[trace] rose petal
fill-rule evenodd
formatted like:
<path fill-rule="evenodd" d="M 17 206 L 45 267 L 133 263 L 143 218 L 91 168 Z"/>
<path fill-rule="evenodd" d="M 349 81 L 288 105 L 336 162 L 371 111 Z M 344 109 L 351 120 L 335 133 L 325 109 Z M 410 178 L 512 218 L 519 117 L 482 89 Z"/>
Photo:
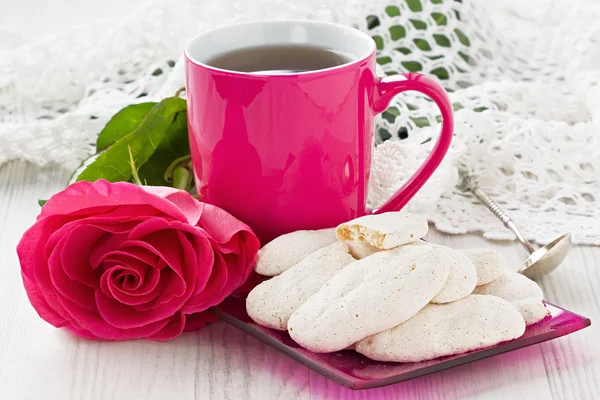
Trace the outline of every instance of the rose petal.
<path fill-rule="evenodd" d="M 17 251 L 21 266 L 21 272 L 26 292 L 32 304 L 42 319 L 57 327 L 65 326 L 68 322 L 63 316 L 65 312 L 58 299 L 50 278 L 46 256 L 44 254 L 44 244 L 47 242 L 48 236 L 46 232 L 54 232 L 66 222 L 71 220 L 58 216 L 56 217 L 50 217 L 39 220 L 25 232 L 17 247 Z"/>
<path fill-rule="evenodd" d="M 125 219 L 121 218 L 89 217 L 85 219 L 77 220 L 68 220 L 64 217 L 65 221 L 61 227 L 52 232 L 44 243 L 44 249 L 46 257 L 48 257 L 56 244 L 62 237 L 75 228 L 82 225 L 92 225 L 109 233 L 127 233 L 133 226 L 137 225 L 138 221 L 144 219 L 141 217 Z"/>
<path fill-rule="evenodd" d="M 147 277 L 144 278 L 143 283 L 136 292 L 128 292 L 121 290 L 110 282 L 114 274 L 111 270 L 107 270 L 102 276 L 100 280 L 100 288 L 104 295 L 108 297 L 112 297 L 124 305 L 135 306 L 148 303 L 157 298 L 164 290 L 168 282 L 168 278 L 162 279 L 161 281 L 159 271 L 153 268 L 149 268 L 146 273 Z M 118 270 L 118 267 L 113 267 L 113 269 Z"/>
<path fill-rule="evenodd" d="M 247 252 L 252 253 L 255 247 L 257 252 L 260 247 L 260 243 L 250 227 L 237 219 L 223 209 L 206 203 L 202 215 L 197 225 L 201 227 L 210 234 L 215 241 L 220 244 L 228 243 L 234 235 L 243 232 L 251 233 L 246 240 Z"/>
<path fill-rule="evenodd" d="M 159 215 L 163 215 L 160 211 L 150 205 L 140 204 L 130 205 L 132 204 L 120 204 L 103 213 L 96 213 L 91 216 L 93 217 L 112 218 L 116 218 L 125 220 L 129 220 L 141 216 L 147 217 Z"/>
<path fill-rule="evenodd" d="M 212 273 L 204 290 L 199 291 L 192 296 L 183 309 L 183 313 L 190 314 L 206 310 L 210 306 L 220 303 L 229 293 L 225 294 L 224 290 L 226 287 L 228 278 L 227 269 L 220 254 L 215 254 L 214 263 L 212 267 Z"/>
<path fill-rule="evenodd" d="M 211 270 L 211 265 L 206 268 L 202 268 L 196 264 L 196 253 L 194 247 L 187 241 L 185 236 L 180 232 L 176 232 L 179 236 L 180 242 L 182 248 L 183 262 L 184 268 L 182 268 L 183 275 L 177 275 L 171 268 L 161 271 L 161 281 L 165 274 L 170 272 L 171 276 L 169 280 L 169 285 L 164 290 L 162 294 L 155 300 L 147 304 L 137 306 L 137 308 L 143 311 L 149 310 L 163 304 L 166 305 L 175 297 L 180 297 L 177 301 L 182 307 L 185 302 L 179 301 L 189 299 L 195 290 L 194 281 L 199 282 L 205 285 Z M 185 292 L 183 295 L 176 292 L 179 284 L 183 285 Z M 198 275 L 202 276 L 198 279 Z"/>
<path fill-rule="evenodd" d="M 130 238 L 134 240 L 142 240 L 153 248 L 158 253 L 155 253 L 166 262 L 179 276 L 183 276 L 182 266 L 183 250 L 181 242 L 176 230 L 170 229 L 169 223 L 163 219 L 154 218 L 140 224 L 130 233 Z M 138 233 L 138 228 L 145 231 L 145 228 L 152 229 L 149 234 L 140 237 Z"/>
<path fill-rule="evenodd" d="M 128 275 L 124 273 L 122 273 L 123 276 L 118 278 L 124 278 L 121 288 L 119 288 L 121 292 L 125 293 L 129 293 L 133 292 L 139 288 L 143 282 L 143 277 L 132 279 L 130 279 L 134 277 L 132 275 Z M 118 288 L 115 284 L 115 288 L 117 289 Z"/>
<path fill-rule="evenodd" d="M 186 233 L 185 236 L 191 243 L 196 253 L 196 264 L 199 272 L 194 286 L 193 296 L 198 294 L 202 291 L 206 289 L 211 276 L 213 273 L 213 268 L 215 256 L 213 246 L 210 239 L 203 235 Z M 199 229 L 194 232 L 201 231 L 201 229 Z M 214 281 L 212 285 L 216 284 Z"/>
<path fill-rule="evenodd" d="M 94 226 L 110 234 L 119 234 L 128 233 L 132 229 L 140 222 L 147 218 L 144 216 L 124 218 L 126 217 L 107 217 L 103 216 L 101 217 L 88 217 L 82 221 L 89 225 Z"/>
<path fill-rule="evenodd" d="M 84 330 L 100 339 L 111 340 L 125 340 L 145 338 L 152 335 L 165 327 L 169 323 L 169 319 L 161 320 L 138 327 L 134 327 L 127 329 L 121 329 L 111 325 L 96 312 L 92 312 L 85 310 L 78 305 L 65 298 L 61 298 L 61 303 L 65 310 L 67 310 L 73 321 L 78 323 L 75 327 L 66 327 L 76 333 L 76 330 Z"/>
<path fill-rule="evenodd" d="M 249 227 L 236 219 L 225 211 L 217 207 L 207 204 L 198 225 L 207 231 L 215 241 L 218 251 L 222 253 L 226 264 L 228 268 L 228 278 L 227 287 L 223 289 L 228 295 L 245 282 L 252 271 L 253 264 L 260 245 L 259 240 Z"/>
<path fill-rule="evenodd" d="M 134 246 L 128 241 L 124 246 L 125 240 L 115 240 L 115 243 L 109 243 L 103 244 L 100 248 L 92 250 L 94 254 L 89 257 L 93 260 L 92 267 L 97 268 L 109 257 L 118 256 L 122 256 L 135 259 L 154 268 L 158 268 L 160 259 L 158 255 L 143 247 Z M 104 253 L 101 252 L 105 249 Z"/>
<path fill-rule="evenodd" d="M 187 222 L 192 226 L 196 225 L 202 214 L 205 204 L 193 198 L 188 192 L 168 187 L 156 186 L 145 186 L 144 189 L 148 192 L 164 198 L 177 205 L 187 217 Z"/>
<path fill-rule="evenodd" d="M 178 336 L 183 332 L 185 325 L 186 317 L 180 312 L 175 315 L 170 319 L 168 324 L 154 334 L 147 337 L 147 339 L 159 341 L 165 341 L 170 340 Z"/>
<path fill-rule="evenodd" d="M 26 293 L 30 302 L 40 317 L 47 322 L 58 328 L 66 326 L 69 324 L 67 320 L 65 320 L 63 316 L 58 314 L 54 309 L 50 307 L 37 282 L 30 280 L 26 275 L 22 274 L 22 279 Z"/>
<path fill-rule="evenodd" d="M 168 274 L 168 283 L 158 298 L 148 303 L 133 307 L 123 304 L 108 296 L 104 295 L 102 291 L 96 291 L 96 302 L 100 315 L 110 324 L 118 328 L 125 329 L 142 326 L 171 316 L 178 312 L 189 298 L 194 288 L 193 284 L 185 284 L 195 282 L 198 271 L 195 264 L 196 254 L 189 241 L 185 240 L 185 236 L 179 231 L 175 236 L 172 231 L 169 236 L 179 237 L 179 246 L 181 253 L 174 258 L 179 258 L 180 268 L 182 275 L 176 274 L 172 268 L 161 269 L 161 281 L 164 274 Z M 154 248 L 147 243 L 148 248 Z M 158 246 L 164 247 L 162 243 Z"/>
<path fill-rule="evenodd" d="M 126 182 L 111 183 L 103 179 L 92 182 L 81 181 L 73 183 L 62 191 L 52 196 L 42 208 L 39 218 L 57 214 L 68 214 L 96 207 L 104 207 L 128 205 L 145 205 L 153 207 L 172 218 L 187 223 L 187 217 L 176 204 L 157 195 L 146 191 L 142 187 Z"/>
<path fill-rule="evenodd" d="M 99 289 L 96 293 L 96 302 L 100 316 L 106 323 L 116 328 L 121 329 L 143 328 L 144 327 L 171 317 L 178 311 L 179 307 L 159 307 L 146 311 L 141 311 L 138 309 L 121 303 L 113 298 L 104 295 Z"/>
<path fill-rule="evenodd" d="M 69 279 L 80 282 L 91 288 L 95 288 L 98 284 L 99 274 L 90 267 L 89 260 L 90 249 L 94 247 L 96 243 L 105 233 L 96 227 L 85 225 L 81 225 L 76 227 L 66 235 L 67 239 L 64 244 L 60 254 L 60 260 L 62 264 L 62 268 Z"/>
<path fill-rule="evenodd" d="M 209 311 L 203 311 L 205 312 L 200 312 L 188 315 L 186 315 L 184 331 L 194 331 L 199 329 L 205 326 L 206 324 L 216 322 L 217 318 L 213 316 Z"/>
<path fill-rule="evenodd" d="M 191 240 L 197 257 L 190 265 L 198 266 L 194 268 L 199 271 L 196 277 L 194 287 L 196 293 L 204 288 L 211 273 L 213 261 L 213 245 L 206 236 L 206 234 L 203 230 L 183 224 L 177 221 L 169 221 L 159 218 L 153 218 L 138 225 L 130 234 L 130 239 L 138 239 L 151 246 L 162 259 L 181 276 L 180 260 L 178 259 L 181 254 L 179 243 L 186 241 Z M 166 234 L 160 232 L 174 232 L 178 232 L 178 239 L 174 240 L 175 236 L 167 237 Z"/>
<path fill-rule="evenodd" d="M 160 282 L 160 271 L 155 268 L 148 268 L 145 275 L 142 280 L 140 285 L 133 290 L 127 288 L 123 288 L 127 290 L 126 294 L 131 297 L 139 297 L 140 301 L 136 304 L 141 304 L 149 301 L 155 298 L 163 289 L 159 284 Z M 127 304 L 125 300 L 117 299 Z M 142 302 L 142 296 L 146 300 Z"/>
<path fill-rule="evenodd" d="M 65 243 L 69 240 L 69 236 L 65 236 L 60 240 L 48 261 L 48 269 L 51 282 L 58 297 L 63 296 L 79 304 L 84 308 L 91 311 L 95 310 L 94 289 L 82 283 L 70 279 L 63 270 L 62 259 L 62 249 Z"/>
<path fill-rule="evenodd" d="M 112 267 L 118 266 L 117 271 L 124 271 L 131 275 L 134 275 L 138 277 L 143 279 L 148 269 L 151 268 L 148 264 L 126 254 L 122 254 L 122 252 L 112 252 L 107 254 L 104 260 L 103 265 L 104 268 L 108 268 L 115 269 Z"/>
<path fill-rule="evenodd" d="M 239 254 L 227 253 L 222 254 L 218 253 L 222 259 L 222 263 L 227 267 L 228 279 L 226 284 L 222 291 L 222 299 L 223 299 L 233 293 L 236 289 L 244 284 L 252 272 L 253 271 L 252 264 L 248 258 L 248 253 L 242 250 Z M 233 241 L 237 240 L 241 241 L 245 240 L 245 236 L 252 235 L 246 232 L 242 232 L 238 235 L 230 240 Z M 256 252 L 252 253 L 252 260 L 255 258 Z M 250 246 L 249 251 L 254 251 L 256 250 Z M 244 244 L 239 248 L 244 249 Z M 218 248 L 221 248 L 217 245 Z"/>

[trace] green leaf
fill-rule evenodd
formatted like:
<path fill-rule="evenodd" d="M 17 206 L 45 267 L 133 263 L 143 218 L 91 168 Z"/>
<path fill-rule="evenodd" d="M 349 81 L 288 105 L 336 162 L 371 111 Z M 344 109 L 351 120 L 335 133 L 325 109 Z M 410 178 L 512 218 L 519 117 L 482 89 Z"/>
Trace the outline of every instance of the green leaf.
<path fill-rule="evenodd" d="M 129 147 L 131 150 L 134 162 L 140 169 L 140 177 L 147 179 L 149 184 L 151 184 L 148 176 L 142 177 L 142 169 L 159 148 L 163 149 L 161 145 L 165 139 L 173 133 L 173 129 L 181 129 L 181 119 L 185 119 L 186 109 L 186 101 L 180 98 L 167 98 L 154 106 L 133 132 L 122 137 L 114 144 L 98 155 L 96 159 L 84 169 L 78 177 L 76 181 L 94 181 L 100 179 L 105 179 L 112 182 L 123 181 L 129 181 L 132 177 L 129 155 Z M 189 151 L 189 145 L 184 148 Z M 174 145 L 170 142 L 168 147 Z"/>
<path fill-rule="evenodd" d="M 115 143 L 120 139 L 135 130 L 150 111 L 156 104 L 155 102 L 149 102 L 147 103 L 143 103 L 130 105 L 122 109 L 114 115 L 100 133 L 97 140 L 96 147 L 96 151 L 99 152 L 109 147 Z"/>
<path fill-rule="evenodd" d="M 144 164 L 140 166 L 138 171 L 141 181 L 147 185 L 156 186 L 170 186 L 169 182 L 165 180 L 165 172 L 174 160 L 189 155 L 190 151 L 187 124 L 187 116 L 186 112 L 181 112 L 176 115 L 175 120 L 168 127 L 164 140 L 159 144 L 157 149 L 150 159 Z"/>
<path fill-rule="evenodd" d="M 38 203 L 40 207 L 44 206 L 47 202 L 48 200 L 39 199 L 38 202 Z"/>
<path fill-rule="evenodd" d="M 132 182 L 139 186 L 142 186 L 143 184 L 140 179 L 138 173 L 138 169 L 135 163 L 130 147 L 128 147 L 129 155 L 129 161 L 131 169 L 132 175 Z"/>
<path fill-rule="evenodd" d="M 99 157 L 100 153 L 97 153 L 92 155 L 86 159 L 82 161 L 82 162 L 79 166 L 71 175 L 67 183 L 67 185 L 69 185 L 77 181 L 78 176 L 91 164 Z"/>

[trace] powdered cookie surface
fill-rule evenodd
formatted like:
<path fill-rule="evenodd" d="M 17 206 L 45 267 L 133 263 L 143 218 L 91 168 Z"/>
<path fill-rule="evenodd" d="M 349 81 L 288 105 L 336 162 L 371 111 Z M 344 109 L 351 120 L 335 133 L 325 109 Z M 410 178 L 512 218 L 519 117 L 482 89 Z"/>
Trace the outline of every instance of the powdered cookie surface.
<path fill-rule="evenodd" d="M 477 286 L 489 283 L 502 275 L 505 263 L 503 256 L 497 251 L 489 249 L 462 249 L 464 250 L 457 250 L 462 253 L 469 258 L 469 259 L 474 265 L 477 272 Z"/>
<path fill-rule="evenodd" d="M 362 259 L 382 250 L 371 245 L 367 242 L 363 240 L 353 240 L 349 241 L 343 241 L 348 246 L 350 254 L 356 259 L 358 260 Z"/>
<path fill-rule="evenodd" d="M 478 286 L 473 293 L 497 296 L 502 298 L 514 304 L 521 313 L 527 325 L 533 324 L 543 319 L 550 314 L 543 303 L 543 293 L 540 287 L 533 281 L 523 275 L 505 269 L 500 277 L 486 285 Z"/>
<path fill-rule="evenodd" d="M 400 362 L 415 362 L 433 359 L 443 356 L 458 354 L 473 350 L 487 347 L 520 337 L 525 332 L 525 323 L 518 310 L 510 302 L 494 296 L 472 295 L 458 301 L 445 304 L 429 304 L 409 320 L 393 328 L 361 340 L 356 346 L 356 351 L 374 360 Z"/>
<path fill-rule="evenodd" d="M 427 220 L 421 215 L 404 212 L 391 212 L 380 214 L 367 215 L 339 225 L 336 230 L 336 235 L 340 241 L 358 241 L 362 239 L 374 247 L 381 249 L 391 249 L 404 244 L 414 242 L 425 236 L 428 231 L 428 227 Z"/>
<path fill-rule="evenodd" d="M 313 295 L 293 313 L 288 322 L 288 331 L 293 339 L 303 347 L 314 352 L 331 352 L 343 349 L 368 336 L 393 327 L 409 319 L 428 303 L 441 289 L 448 276 L 448 265 L 446 253 L 432 246 L 420 245 L 399 247 L 392 250 L 377 253 L 348 265 L 331 278 Z"/>
<path fill-rule="evenodd" d="M 443 246 L 436 246 L 447 254 L 450 268 L 448 278 L 440 292 L 435 295 L 431 301 L 434 303 L 446 303 L 456 301 L 466 297 L 472 293 L 476 286 L 477 280 L 477 275 L 476 270 L 472 262 L 463 254 L 450 248 Z"/>
<path fill-rule="evenodd" d="M 336 242 L 335 232 L 335 228 L 330 228 L 319 230 L 302 230 L 283 235 L 275 239 L 268 243 L 259 250 L 255 270 L 259 274 L 267 276 L 275 276 L 290 268 L 312 253 L 335 242 Z"/>
<path fill-rule="evenodd" d="M 348 252 L 347 246 L 341 242 L 336 242 L 309 255 L 297 264 L 279 275 L 261 283 L 250 292 L 246 301 L 246 308 L 249 316 L 257 323 L 263 326 L 280 330 L 286 330 L 288 320 L 292 313 L 323 285 L 330 278 L 340 270 L 356 260 Z"/>

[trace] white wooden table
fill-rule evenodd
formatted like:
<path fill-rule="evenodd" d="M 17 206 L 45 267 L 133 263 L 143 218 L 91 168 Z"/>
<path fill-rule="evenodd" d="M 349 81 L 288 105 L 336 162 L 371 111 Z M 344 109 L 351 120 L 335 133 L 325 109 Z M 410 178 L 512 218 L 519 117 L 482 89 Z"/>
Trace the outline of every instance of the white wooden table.
<path fill-rule="evenodd" d="M 37 199 L 47 197 L 63 187 L 70 173 L 57 167 L 40 168 L 20 161 L 0 166 L 0 399 L 20 400 L 151 399 L 197 400 L 204 399 L 449 399 L 464 398 L 489 399 L 600 399 L 600 294 L 600 248 L 575 247 L 559 270 L 540 281 L 547 300 L 591 318 L 593 326 L 569 336 L 410 381 L 382 388 L 354 392 L 341 387 L 227 324 L 218 322 L 197 332 L 186 333 L 171 342 L 134 341 L 115 343 L 85 341 L 52 327 L 39 318 L 27 300 L 22 284 L 15 248 L 23 231 L 32 224 L 39 210 Z M 489 246 L 499 249 L 515 269 L 526 255 L 517 243 L 491 243 L 476 235 L 452 236 L 435 232 L 429 234 L 428 240 L 456 247 Z"/>

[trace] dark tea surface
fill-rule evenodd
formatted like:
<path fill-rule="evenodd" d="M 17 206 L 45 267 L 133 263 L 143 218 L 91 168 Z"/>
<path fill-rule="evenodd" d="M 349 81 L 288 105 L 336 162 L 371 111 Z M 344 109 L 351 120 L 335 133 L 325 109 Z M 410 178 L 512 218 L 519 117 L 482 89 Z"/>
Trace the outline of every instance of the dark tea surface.
<path fill-rule="evenodd" d="M 300 45 L 274 45 L 240 49 L 221 54 L 209 60 L 207 64 L 217 68 L 241 72 L 269 74 L 280 74 L 295 73 L 319 70 L 338 66 L 354 60 L 353 56 L 314 46 Z"/>

